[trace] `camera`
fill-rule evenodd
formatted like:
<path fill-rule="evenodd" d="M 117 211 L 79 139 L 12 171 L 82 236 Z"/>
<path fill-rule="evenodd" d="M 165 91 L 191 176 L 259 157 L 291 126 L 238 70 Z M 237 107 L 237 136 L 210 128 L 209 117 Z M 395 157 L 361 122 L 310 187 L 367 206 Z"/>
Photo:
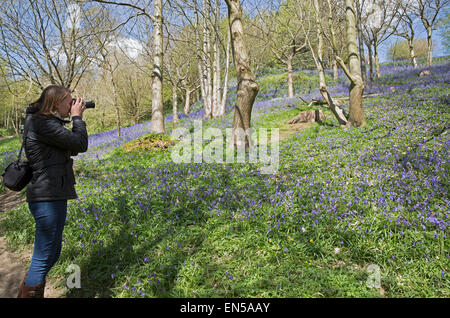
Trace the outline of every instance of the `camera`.
<path fill-rule="evenodd" d="M 86 109 L 89 108 L 95 108 L 95 102 L 93 101 L 89 101 L 85 102 L 85 105 Z M 76 99 L 72 99 L 72 103 L 73 105 L 76 101 Z"/>

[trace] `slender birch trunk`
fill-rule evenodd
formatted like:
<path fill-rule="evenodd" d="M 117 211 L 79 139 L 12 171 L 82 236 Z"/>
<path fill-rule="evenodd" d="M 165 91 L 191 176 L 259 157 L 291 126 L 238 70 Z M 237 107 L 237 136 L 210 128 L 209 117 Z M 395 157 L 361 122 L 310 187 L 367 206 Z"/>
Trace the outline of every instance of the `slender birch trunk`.
<path fill-rule="evenodd" d="M 113 102 L 115 110 L 116 118 L 117 132 L 117 136 L 120 137 L 121 135 L 120 113 L 120 111 L 118 103 L 117 90 L 117 86 L 114 77 L 114 75 L 111 71 L 111 80 L 113 88 Z"/>
<path fill-rule="evenodd" d="M 162 68 L 163 58 L 163 27 L 162 4 L 162 0 L 154 0 L 154 16 L 155 20 L 153 21 L 154 33 L 154 55 L 153 59 L 154 65 L 154 69 L 152 75 L 152 108 L 151 131 L 153 133 L 165 133 L 165 129 L 163 109 L 163 94 L 162 96 L 163 84 Z"/>
<path fill-rule="evenodd" d="M 414 48 L 414 38 L 415 34 L 414 29 L 412 23 L 408 26 L 410 26 L 410 36 L 408 37 L 408 41 L 410 53 L 410 57 L 412 65 L 414 65 L 413 66 L 415 70 L 418 66 L 416 59 Z"/>
<path fill-rule="evenodd" d="M 374 48 L 374 59 L 375 65 L 376 77 L 379 78 L 381 77 L 381 74 L 379 62 L 378 49 L 378 45 L 376 43 L 377 39 L 375 39 Z"/>
<path fill-rule="evenodd" d="M 360 1 L 356 0 L 357 16 L 357 21 L 358 41 L 358 46 L 360 58 L 361 69 L 362 77 L 364 85 L 367 85 L 368 79 L 367 81 L 367 76 L 366 65 L 364 55 L 364 49 L 363 38 L 361 20 L 361 10 Z"/>
<path fill-rule="evenodd" d="M 178 86 L 176 80 L 174 80 L 174 82 L 172 85 L 172 96 L 173 114 L 173 122 L 176 123 L 179 121 L 178 112 L 178 92 L 177 94 Z"/>
<path fill-rule="evenodd" d="M 10 112 L 11 114 L 12 113 L 12 109 L 11 112 L 9 110 L 7 113 L 6 126 L 7 131 L 9 129 L 10 117 Z"/>
<path fill-rule="evenodd" d="M 288 97 L 291 98 L 294 96 L 293 79 L 293 56 L 289 55 L 286 60 L 286 64 L 288 76 Z"/>
<path fill-rule="evenodd" d="M 373 68 L 373 61 L 372 48 L 371 43 L 368 43 L 367 48 L 368 46 L 369 62 L 369 84 L 372 89 L 374 83 Z"/>
<path fill-rule="evenodd" d="M 189 89 L 185 89 L 185 96 L 184 113 L 186 115 L 188 115 L 190 111 L 190 106 L 191 106 L 190 102 L 190 98 L 191 92 Z"/>
<path fill-rule="evenodd" d="M 411 62 L 415 70 L 418 66 L 416 59 L 413 43 L 413 41 L 412 39 L 408 39 L 408 43 L 409 47 L 410 55 Z"/>
<path fill-rule="evenodd" d="M 203 98 L 204 108 L 206 110 L 205 101 L 206 92 L 205 88 L 206 86 L 205 79 L 205 69 L 204 71 L 205 66 L 203 62 L 202 46 L 200 36 L 200 24 L 199 13 L 198 15 L 199 10 L 197 6 L 197 1 L 193 1 L 194 11 L 196 24 L 195 29 L 195 37 L 197 57 L 197 66 L 198 74 L 200 85 L 200 93 Z M 186 113 L 186 107 L 185 110 L 186 115 L 190 110 L 189 108 Z M 189 107 L 190 108 L 190 104 Z"/>
<path fill-rule="evenodd" d="M 214 59 L 213 66 L 213 85 L 212 112 L 212 116 L 216 117 L 220 116 L 220 79 L 221 75 L 220 58 L 220 50 L 219 27 L 219 21 L 220 13 L 219 8 L 220 8 L 218 0 L 216 0 L 214 12 L 214 18 L 213 55 Z"/>
<path fill-rule="evenodd" d="M 225 115 L 226 107 L 226 103 L 228 91 L 228 81 L 229 73 L 230 57 L 231 39 L 231 35 L 229 30 L 228 32 L 227 47 L 226 51 L 225 66 L 225 74 L 223 86 L 223 91 L 221 100 L 220 105 L 220 116 L 221 116 Z"/>
<path fill-rule="evenodd" d="M 203 97 L 204 107 L 204 113 L 203 120 L 212 118 L 212 109 L 211 105 L 212 99 L 211 71 L 211 67 L 210 48 L 210 33 L 208 24 L 207 19 L 209 16 L 209 0 L 203 0 L 202 13 L 203 17 L 202 30 L 203 39 L 202 43 L 202 53 L 203 73 L 204 93 Z"/>
<path fill-rule="evenodd" d="M 336 82 L 338 80 L 339 76 L 338 70 L 338 66 L 336 61 L 334 58 L 332 62 L 333 72 L 333 78 Z"/>
<path fill-rule="evenodd" d="M 118 89 L 115 77 L 115 72 L 117 69 L 117 58 L 115 54 L 114 55 L 116 61 L 116 65 L 114 68 L 113 65 L 107 56 L 107 52 L 103 51 L 100 53 L 103 59 L 103 67 L 109 74 L 112 87 L 113 106 L 115 110 L 116 123 L 117 131 L 117 136 L 120 137 L 121 135 L 120 109 L 119 109 L 117 93 Z M 105 73 L 104 72 L 102 77 L 104 81 L 105 79 Z"/>
<path fill-rule="evenodd" d="M 432 31 L 432 27 L 428 25 L 427 30 L 427 66 L 431 66 L 432 65 L 433 55 L 433 50 Z"/>

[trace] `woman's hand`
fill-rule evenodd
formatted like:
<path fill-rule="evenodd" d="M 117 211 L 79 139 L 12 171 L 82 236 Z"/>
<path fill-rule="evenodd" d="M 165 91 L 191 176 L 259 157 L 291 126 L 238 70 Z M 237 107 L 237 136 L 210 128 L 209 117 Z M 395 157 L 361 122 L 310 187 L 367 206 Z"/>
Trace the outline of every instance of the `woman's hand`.
<path fill-rule="evenodd" d="M 81 98 L 77 98 L 75 102 L 72 104 L 71 109 L 71 113 L 72 117 L 74 116 L 78 116 L 82 117 L 82 115 L 85 109 L 86 109 L 84 100 Z"/>

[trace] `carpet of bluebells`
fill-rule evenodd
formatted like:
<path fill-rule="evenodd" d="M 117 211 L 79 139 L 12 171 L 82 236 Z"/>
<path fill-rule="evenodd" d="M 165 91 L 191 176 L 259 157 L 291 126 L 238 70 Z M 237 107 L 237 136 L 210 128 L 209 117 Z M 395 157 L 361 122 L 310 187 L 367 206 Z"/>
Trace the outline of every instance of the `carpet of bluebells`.
<path fill-rule="evenodd" d="M 120 146 L 149 132 L 149 122 L 125 128 L 120 138 L 115 137 L 115 130 L 90 136 L 89 151 L 76 159 L 78 200 L 70 201 L 60 260 L 50 273 L 65 284 L 66 268 L 71 264 L 80 265 L 82 289 L 68 289 L 66 297 L 450 297 L 449 182 L 450 64 L 445 61 L 431 67 L 432 75 L 419 78 L 420 71 L 407 66 L 383 66 L 382 75 L 365 93 L 381 95 L 363 100 L 367 127 L 352 129 L 339 127 L 329 111 L 324 109 L 326 120 L 280 141 L 280 165 L 277 174 L 261 174 L 259 163 L 212 164 L 200 163 L 178 164 L 172 162 L 169 151 L 151 152 L 125 152 Z M 286 93 L 286 87 L 264 86 L 254 106 L 252 120 L 253 127 L 280 127 L 306 106 L 299 101 L 298 94 L 307 100 L 319 97 L 318 91 L 309 83 L 298 84 L 295 98 L 278 97 Z M 24 204 L 7 213 L 0 224 L 2 233 L 16 246 L 31 246 L 34 236 L 34 222 Z M 232 123 L 235 94 L 230 93 L 226 117 L 203 122 L 204 127 L 230 128 Z M 204 114 L 198 107 L 188 116 L 182 115 L 178 126 L 189 127 Z M 349 85 L 341 79 L 330 87 L 331 95 L 346 96 Z M 166 120 L 169 134 L 173 126 L 169 116 Z M 16 152 L 10 151 L 4 155 L 4 163 Z"/>

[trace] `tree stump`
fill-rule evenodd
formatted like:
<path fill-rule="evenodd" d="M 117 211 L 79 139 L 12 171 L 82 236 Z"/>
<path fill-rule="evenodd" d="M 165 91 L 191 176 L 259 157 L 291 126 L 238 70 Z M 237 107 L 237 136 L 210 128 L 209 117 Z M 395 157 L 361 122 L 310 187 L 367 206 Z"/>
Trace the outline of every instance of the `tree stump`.
<path fill-rule="evenodd" d="M 428 76 L 432 74 L 430 70 L 424 70 L 420 72 L 419 77 L 421 77 Z"/>

